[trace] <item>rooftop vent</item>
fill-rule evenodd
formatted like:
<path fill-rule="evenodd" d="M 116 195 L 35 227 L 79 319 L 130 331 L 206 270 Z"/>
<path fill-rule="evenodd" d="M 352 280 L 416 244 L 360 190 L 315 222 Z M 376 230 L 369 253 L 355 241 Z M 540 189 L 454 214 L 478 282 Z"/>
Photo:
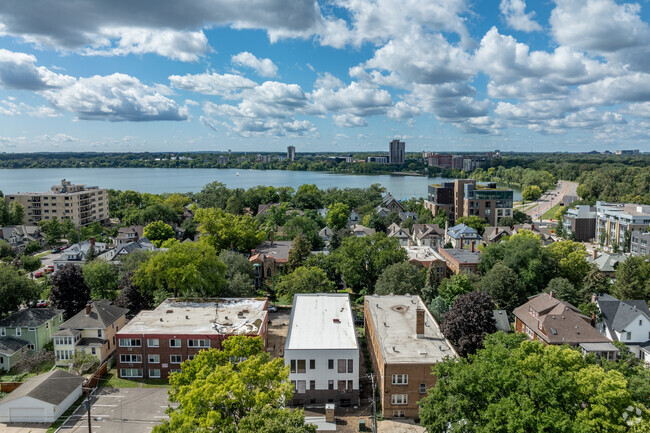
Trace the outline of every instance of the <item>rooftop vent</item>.
<path fill-rule="evenodd" d="M 551 331 L 553 335 L 557 335 L 557 330 L 555 328 L 551 328 Z"/>
<path fill-rule="evenodd" d="M 173 313 L 173 310 L 169 309 L 170 310 L 166 310 L 167 315 L 168 314 Z"/>
<path fill-rule="evenodd" d="M 340 323 L 340 320 L 338 318 L 334 318 L 333 321 L 333 323 Z"/>
<path fill-rule="evenodd" d="M 188 320 L 189 320 L 189 316 L 187 315 L 184 317 Z"/>
<path fill-rule="evenodd" d="M 163 318 L 160 318 L 160 322 L 163 322 Z"/>

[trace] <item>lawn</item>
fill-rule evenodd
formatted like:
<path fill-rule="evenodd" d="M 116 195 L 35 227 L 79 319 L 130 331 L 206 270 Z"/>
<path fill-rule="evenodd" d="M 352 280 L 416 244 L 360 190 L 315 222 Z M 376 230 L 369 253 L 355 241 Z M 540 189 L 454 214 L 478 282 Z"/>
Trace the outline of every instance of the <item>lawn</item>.
<path fill-rule="evenodd" d="M 51 253 L 49 250 L 34 255 L 34 257 L 40 258 L 39 259 L 44 257 Z"/>
<path fill-rule="evenodd" d="M 167 388 L 169 387 L 169 383 L 168 379 L 146 379 L 144 382 L 143 388 Z"/>
<path fill-rule="evenodd" d="M 66 421 L 69 416 L 73 414 L 76 409 L 81 405 L 84 400 L 85 396 L 83 395 L 69 407 L 48 429 L 46 433 L 53 433 Z"/>
<path fill-rule="evenodd" d="M 555 213 L 560 209 L 560 205 L 558 202 L 558 204 L 549 209 L 549 210 L 542 215 L 542 219 L 554 219 L 555 217 Z"/>
<path fill-rule="evenodd" d="M 139 382 L 125 379 L 119 378 L 116 370 L 112 369 L 107 372 L 102 378 L 100 382 L 102 386 L 112 388 L 135 388 L 139 386 Z"/>

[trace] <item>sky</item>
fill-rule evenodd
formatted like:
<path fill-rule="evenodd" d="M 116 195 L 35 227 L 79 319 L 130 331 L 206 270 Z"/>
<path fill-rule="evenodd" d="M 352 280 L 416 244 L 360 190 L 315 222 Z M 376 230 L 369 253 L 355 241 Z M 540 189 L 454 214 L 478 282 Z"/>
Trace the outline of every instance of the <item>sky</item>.
<path fill-rule="evenodd" d="M 0 152 L 81 151 L 282 151 L 293 144 L 298 152 L 329 151 L 339 152 L 386 151 L 391 139 L 405 140 L 407 151 L 580 151 L 628 149 L 650 150 L 650 5 L 648 0 L 633 2 L 606 0 L 331 0 L 65 0 L 1 0 L 0 5 Z"/>

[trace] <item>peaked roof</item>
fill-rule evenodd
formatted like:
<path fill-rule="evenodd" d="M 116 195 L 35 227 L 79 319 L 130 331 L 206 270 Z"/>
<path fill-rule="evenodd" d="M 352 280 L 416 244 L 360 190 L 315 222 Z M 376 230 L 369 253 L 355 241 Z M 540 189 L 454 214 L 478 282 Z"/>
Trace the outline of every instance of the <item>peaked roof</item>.
<path fill-rule="evenodd" d="M 448 229 L 447 234 L 454 239 L 458 239 L 462 237 L 466 239 L 482 239 L 482 238 L 475 229 L 466 225 L 462 223 Z"/>
<path fill-rule="evenodd" d="M 508 235 L 506 236 L 511 236 L 513 233 L 511 228 L 506 226 L 500 226 L 496 227 L 492 226 L 487 226 L 483 234 L 483 238 L 489 241 L 497 240 L 503 236 Z"/>
<path fill-rule="evenodd" d="M 392 223 L 387 229 L 387 235 L 390 237 L 396 236 L 400 236 L 400 231 L 401 233 L 401 237 L 410 237 L 410 233 L 408 229 L 406 228 L 401 228 L 398 224 L 394 223 Z"/>
<path fill-rule="evenodd" d="M 0 354 L 10 355 L 16 352 L 31 343 L 21 338 L 13 336 L 5 336 L 0 338 Z"/>
<path fill-rule="evenodd" d="M 10 328 L 15 327 L 33 327 L 37 328 L 39 327 L 57 315 L 62 313 L 64 310 L 49 308 L 26 308 L 0 320 L 0 327 Z"/>
<path fill-rule="evenodd" d="M 413 229 L 413 234 L 416 238 L 421 239 L 431 235 L 436 236 L 440 236 L 444 234 L 444 230 L 440 228 L 438 224 L 413 224 L 412 231 Z"/>
<path fill-rule="evenodd" d="M 595 259 L 591 256 L 587 258 L 587 261 L 594 264 L 600 272 L 614 272 L 618 264 L 624 262 L 627 258 L 624 254 L 620 253 L 615 253 L 603 252 Z"/>
<path fill-rule="evenodd" d="M 493 310 L 493 317 L 494 317 L 497 329 L 506 333 L 508 333 L 511 331 L 510 324 L 507 314 L 506 310 Z"/>
<path fill-rule="evenodd" d="M 619 300 L 607 294 L 598 296 L 597 301 L 599 307 L 601 311 L 602 319 L 606 326 L 610 329 L 621 332 L 634 320 L 641 314 L 645 315 L 650 322 L 650 310 L 644 300 Z"/>
<path fill-rule="evenodd" d="M 128 309 L 122 308 L 112 304 L 109 300 L 102 300 L 93 302 L 90 314 L 86 315 L 85 309 L 82 310 L 62 324 L 60 325 L 60 329 L 93 329 L 100 328 L 104 329 L 114 322 L 119 318 L 127 313 Z"/>
<path fill-rule="evenodd" d="M 405 210 L 404 209 L 397 199 L 395 199 L 389 192 L 387 195 L 382 198 L 382 203 L 386 206 L 393 204 L 397 205 L 403 212 Z"/>
<path fill-rule="evenodd" d="M 61 403 L 84 382 L 84 378 L 60 369 L 56 369 L 47 373 L 32 377 L 0 401 L 1 404 L 27 396 L 50 404 L 57 405 Z"/>

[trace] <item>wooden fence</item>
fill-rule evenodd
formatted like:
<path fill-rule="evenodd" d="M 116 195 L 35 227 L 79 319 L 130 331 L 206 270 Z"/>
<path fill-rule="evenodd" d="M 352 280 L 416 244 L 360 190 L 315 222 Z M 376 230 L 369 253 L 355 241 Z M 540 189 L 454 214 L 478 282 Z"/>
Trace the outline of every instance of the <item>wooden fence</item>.
<path fill-rule="evenodd" d="M 95 387 L 103 375 L 107 373 L 109 360 L 107 360 L 101 365 L 83 385 L 84 388 L 91 388 Z"/>
<path fill-rule="evenodd" d="M 0 383 L 0 392 L 9 393 L 13 391 L 21 385 L 22 385 L 22 382 L 2 382 L 4 383 Z"/>

